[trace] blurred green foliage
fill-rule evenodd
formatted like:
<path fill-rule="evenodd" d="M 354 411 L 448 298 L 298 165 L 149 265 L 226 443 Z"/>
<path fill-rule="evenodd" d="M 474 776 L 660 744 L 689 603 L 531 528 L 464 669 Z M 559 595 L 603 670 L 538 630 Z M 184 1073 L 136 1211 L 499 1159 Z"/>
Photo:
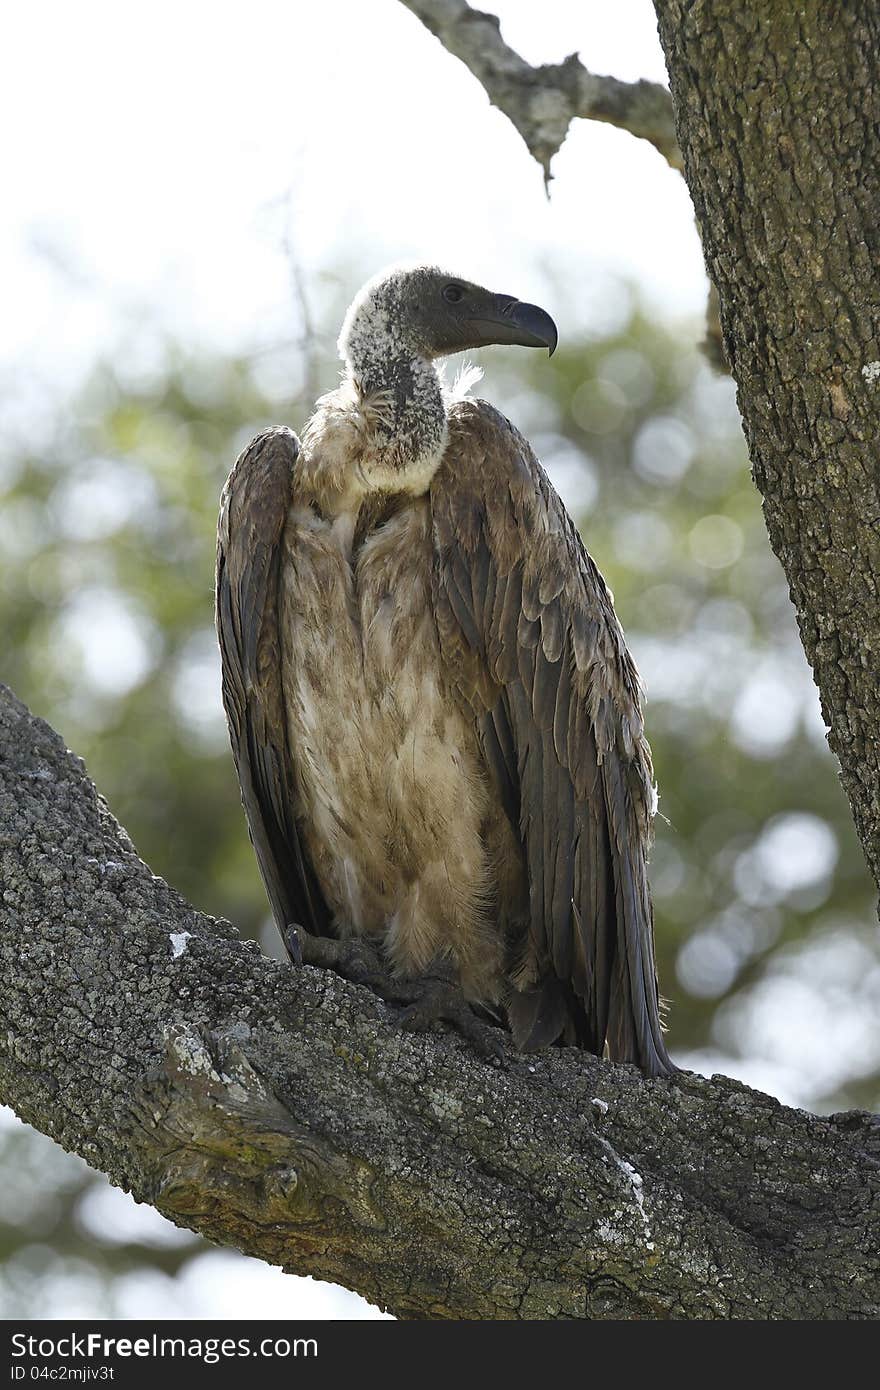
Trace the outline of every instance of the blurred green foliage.
<path fill-rule="evenodd" d="M 880 1102 L 880 1047 L 868 1024 L 880 1007 L 880 967 L 869 881 L 823 732 L 781 570 L 770 552 L 748 467 L 730 381 L 720 378 L 669 329 L 645 319 L 623 285 L 600 334 L 560 347 L 552 362 L 514 350 L 487 353 L 484 391 L 529 436 L 580 524 L 589 548 L 614 589 L 619 614 L 648 687 L 648 722 L 661 798 L 653 869 L 660 979 L 670 1006 L 670 1046 L 684 1063 L 726 1065 L 819 1108 Z M 212 621 L 214 530 L 220 487 L 239 449 L 256 430 L 281 418 L 300 428 L 311 408 L 305 390 L 290 393 L 287 380 L 333 382 L 337 367 L 319 350 L 308 371 L 295 359 L 194 360 L 169 347 L 165 359 L 139 371 L 101 366 L 62 420 L 42 421 L 37 449 L 23 430 L 0 459 L 0 623 L 5 636 L 1 676 L 76 749 L 144 858 L 202 910 L 227 917 L 272 948 L 267 906 L 249 845 L 219 701 L 219 670 Z M 42 1214 L 12 1202 L 0 1214 L 0 1243 L 20 1262 L 23 1250 L 79 1254 L 103 1278 L 159 1257 L 144 1244 L 103 1241 L 94 1223 L 77 1246 L 75 1208 L 89 1186 L 81 1171 L 54 1178 L 45 1158 L 28 1160 L 22 1147 L 39 1142 L 17 1130 L 4 1135 L 6 1168 L 42 1164 L 47 1174 Z M 162 1250 L 167 1270 L 201 1247 L 194 1242 Z"/>

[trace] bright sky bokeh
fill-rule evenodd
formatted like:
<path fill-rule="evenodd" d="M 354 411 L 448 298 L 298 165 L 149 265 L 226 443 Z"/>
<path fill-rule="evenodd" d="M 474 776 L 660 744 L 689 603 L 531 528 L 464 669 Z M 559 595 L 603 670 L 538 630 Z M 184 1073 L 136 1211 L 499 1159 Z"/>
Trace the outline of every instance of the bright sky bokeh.
<path fill-rule="evenodd" d="M 701 315 L 706 294 L 701 254 L 685 184 L 652 147 L 608 126 L 579 121 L 555 162 L 552 196 L 546 199 L 540 171 L 509 122 L 493 107 L 476 81 L 397 0 L 324 0 L 320 6 L 256 0 L 245 9 L 229 3 L 156 3 L 145 9 L 87 0 L 80 4 L 36 3 L 7 13 L 0 93 L 4 211 L 0 224 L 0 365 L 36 368 L 63 393 L 123 331 L 128 350 L 149 359 L 156 332 L 223 351 L 261 349 L 289 338 L 299 311 L 290 276 L 291 253 L 320 304 L 320 271 L 349 264 L 353 282 L 400 256 L 434 259 L 524 297 L 537 296 L 540 271 L 566 285 L 566 300 L 553 306 L 562 331 L 603 311 L 594 301 L 602 272 L 610 268 L 639 284 L 649 305 L 675 317 Z M 664 67 L 650 0 L 572 4 L 567 0 L 505 0 L 497 7 L 506 37 L 532 61 L 561 58 L 577 48 L 595 71 L 664 80 Z"/>

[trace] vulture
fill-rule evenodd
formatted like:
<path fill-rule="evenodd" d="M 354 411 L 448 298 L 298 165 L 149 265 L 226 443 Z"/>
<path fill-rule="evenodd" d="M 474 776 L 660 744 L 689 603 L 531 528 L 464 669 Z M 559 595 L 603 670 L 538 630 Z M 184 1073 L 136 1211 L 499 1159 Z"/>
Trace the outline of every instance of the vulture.
<path fill-rule="evenodd" d="M 265 429 L 241 453 L 223 489 L 218 532 L 216 606 L 224 705 L 250 834 L 273 914 L 294 962 L 329 964 L 409 1004 L 407 1020 L 449 1019 L 474 1035 L 500 1021 L 523 1051 L 567 1043 L 662 1076 L 674 1070 L 663 1041 L 647 865 L 656 800 L 650 751 L 644 736 L 639 678 L 602 577 L 527 440 L 491 404 L 446 387 L 436 364 L 444 356 L 494 343 L 555 349 L 557 329 L 545 310 L 429 266 L 394 267 L 367 282 L 348 309 L 337 345 L 344 367 L 340 386 L 319 399 L 301 439 L 287 426 Z"/>

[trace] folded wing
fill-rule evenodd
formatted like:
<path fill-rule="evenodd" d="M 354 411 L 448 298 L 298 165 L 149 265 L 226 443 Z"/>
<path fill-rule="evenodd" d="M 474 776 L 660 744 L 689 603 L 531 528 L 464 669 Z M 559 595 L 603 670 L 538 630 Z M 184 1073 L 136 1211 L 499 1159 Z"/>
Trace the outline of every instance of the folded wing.
<path fill-rule="evenodd" d="M 327 929 L 328 911 L 300 843 L 292 798 L 293 778 L 285 717 L 279 625 L 279 583 L 283 533 L 289 506 L 293 475 L 300 446 L 294 431 L 280 427 L 263 431 L 241 454 L 228 477 L 222 496 L 218 535 L 216 579 L 216 624 L 222 660 L 222 696 L 250 834 L 275 920 L 289 948 L 295 953 L 295 939 L 288 930 L 296 923 L 317 934 Z"/>
<path fill-rule="evenodd" d="M 435 602 L 446 675 L 472 710 L 500 796 L 521 839 L 528 873 L 530 931 L 509 1011 L 520 1044 L 536 1048 L 561 1037 L 601 1054 L 607 1040 L 611 1058 L 635 1062 L 652 1075 L 673 1071 L 663 1040 L 653 950 L 653 919 L 646 869 L 654 806 L 653 772 L 641 715 L 639 682 L 607 589 L 555 491 L 524 438 L 489 404 L 467 401 L 451 407 L 450 443 L 431 490 L 435 548 Z"/>

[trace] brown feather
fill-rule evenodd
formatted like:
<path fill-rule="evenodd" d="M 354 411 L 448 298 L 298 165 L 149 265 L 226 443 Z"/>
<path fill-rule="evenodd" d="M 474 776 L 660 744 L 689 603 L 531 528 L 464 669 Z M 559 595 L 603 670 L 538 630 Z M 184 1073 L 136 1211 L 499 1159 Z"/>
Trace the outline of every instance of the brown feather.
<path fill-rule="evenodd" d="M 527 442 L 490 405 L 461 401 L 448 410 L 448 441 L 438 463 L 425 462 L 414 434 L 399 457 L 430 480 L 429 491 L 352 492 L 368 474 L 387 480 L 396 454 L 369 454 L 382 411 L 349 385 L 321 406 L 307 429 L 304 455 L 289 429 L 268 430 L 243 451 L 225 488 L 218 535 L 217 622 L 223 665 L 223 697 L 251 835 L 277 925 L 379 936 L 396 971 L 417 973 L 439 956 L 454 958 L 468 998 L 494 1006 L 505 1000 L 514 1035 L 522 1047 L 568 1042 L 638 1064 L 653 1075 L 672 1071 L 661 1032 L 646 863 L 651 834 L 652 767 L 642 730 L 639 683 L 604 583 Z"/>
<path fill-rule="evenodd" d="M 216 623 L 222 663 L 222 694 L 249 832 L 277 925 L 289 944 L 289 928 L 297 923 L 317 932 L 327 927 L 327 911 L 315 878 L 303 855 L 290 794 L 292 776 L 282 687 L 278 614 L 280 543 L 287 514 L 300 442 L 289 429 L 276 428 L 257 436 L 239 457 L 224 487 L 219 521 L 216 578 Z"/>
<path fill-rule="evenodd" d="M 662 1036 L 653 954 L 653 922 L 646 875 L 651 828 L 646 802 L 652 782 L 650 755 L 643 736 L 638 680 L 604 583 L 529 446 L 505 419 L 484 402 L 462 402 L 451 408 L 449 444 L 430 491 L 435 540 L 447 563 L 435 566 L 438 605 L 446 577 L 456 574 L 448 555 L 480 553 L 481 584 L 493 602 L 473 605 L 462 625 L 469 652 L 463 664 L 460 647 L 440 641 L 446 675 L 481 722 L 489 712 L 472 703 L 475 683 L 466 666 L 484 651 L 490 679 L 502 687 L 518 779 L 519 825 L 529 882 L 529 953 L 517 971 L 509 1013 L 520 1044 L 575 1039 L 599 1053 L 607 1042 L 612 1058 L 636 1062 L 653 1075 L 673 1071 Z M 493 722 L 489 767 L 508 806 L 513 764 Z M 460 613 L 462 584 L 450 595 L 453 611 Z M 463 515 L 469 521 L 460 537 L 456 525 Z M 481 534 L 474 535 L 474 518 L 480 518 Z"/>

